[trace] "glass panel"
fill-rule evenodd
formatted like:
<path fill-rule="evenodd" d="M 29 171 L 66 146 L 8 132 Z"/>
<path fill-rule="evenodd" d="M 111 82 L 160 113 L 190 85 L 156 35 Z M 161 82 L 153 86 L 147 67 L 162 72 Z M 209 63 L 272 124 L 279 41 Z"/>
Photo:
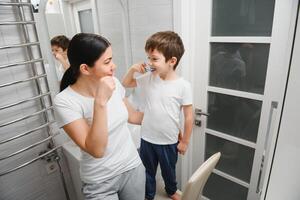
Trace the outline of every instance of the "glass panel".
<path fill-rule="evenodd" d="M 256 142 L 260 117 L 262 102 L 260 101 L 254 100 L 238 97 L 227 95 L 209 92 L 208 97 L 208 104 L 209 102 L 208 111 L 210 114 L 207 121 L 207 127 L 214 130 L 218 131 L 237 137 L 251 141 Z"/>
<path fill-rule="evenodd" d="M 246 200 L 247 198 L 248 189 L 235 183 L 228 180 L 213 173 L 209 178 L 204 188 L 203 193 L 204 196 L 212 200 Z"/>
<path fill-rule="evenodd" d="M 219 163 L 218 161 L 217 169 L 230 175 L 237 178 L 249 183 L 251 174 L 254 155 L 255 150 L 251 148 L 214 136 L 206 134 L 206 151 L 205 158 L 208 159 L 212 155 L 217 152 L 221 152 L 222 154 Z"/>
<path fill-rule="evenodd" d="M 92 14 L 92 10 L 90 9 L 86 10 L 83 10 L 78 12 L 80 24 L 81 32 L 86 33 L 94 33 L 93 21 Z"/>
<path fill-rule="evenodd" d="M 274 6 L 275 0 L 214 0 L 213 3 L 212 28 L 212 35 L 215 36 L 271 36 L 274 10 Z"/>
<path fill-rule="evenodd" d="M 264 93 L 264 89 L 266 76 L 269 52 L 269 44 L 261 44 L 239 43 L 211 43 L 211 52 L 210 75 L 209 82 L 210 86 L 213 86 L 243 91 L 262 94 Z"/>

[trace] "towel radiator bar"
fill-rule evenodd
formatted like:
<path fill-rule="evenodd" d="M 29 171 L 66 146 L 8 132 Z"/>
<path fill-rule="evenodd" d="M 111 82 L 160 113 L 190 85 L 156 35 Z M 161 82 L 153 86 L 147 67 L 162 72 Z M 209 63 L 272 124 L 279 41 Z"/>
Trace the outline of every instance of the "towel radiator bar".
<path fill-rule="evenodd" d="M 0 169 L 0 177 L 7 175 L 42 159 L 46 160 L 57 161 L 60 171 L 60 175 L 64 188 L 66 199 L 70 200 L 59 161 L 60 157 L 61 145 L 57 146 L 56 147 L 53 139 L 60 134 L 58 130 L 54 132 L 52 127 L 55 122 L 54 117 L 53 105 L 46 72 L 38 38 L 36 26 L 34 19 L 31 1 L 23 2 L 20 0 L 10 0 L 13 2 L 0 2 L 0 7 L 6 7 L 11 6 L 15 8 L 16 14 L 17 16 L 15 20 L 7 21 L 0 21 L 0 27 L 2 28 L 15 26 L 19 28 L 20 37 L 22 41 L 18 43 L 11 44 L 7 44 L 0 46 L 0 51 L 17 48 L 22 48 L 26 53 L 25 60 L 12 63 L 0 64 L 0 74 L 3 69 L 22 67 L 31 71 L 31 75 L 27 78 L 24 78 L 0 84 L 0 90 L 10 86 L 17 87 L 23 83 L 32 83 L 33 86 L 37 94 L 20 100 L 16 100 L 5 105 L 0 106 L 0 112 L 6 112 L 13 108 L 22 104 L 22 106 L 29 102 L 37 102 L 38 111 L 31 113 L 22 114 L 23 116 L 13 119 L 9 119 L 9 122 L 0 122 L 0 134 L 2 129 L 21 121 L 29 119 L 33 117 L 40 116 L 41 124 L 35 125 L 28 130 L 22 130 L 21 133 L 9 135 L 7 137 L 0 140 L 0 145 L 8 145 L 15 140 L 20 139 L 26 136 L 41 133 L 42 129 L 46 131 L 47 135 L 46 137 L 27 146 L 17 150 L 13 149 L 13 152 L 0 156 L 0 162 L 7 161 L 8 158 L 14 158 L 14 156 L 27 152 L 34 148 L 43 144 L 47 144 L 47 150 L 41 152 L 36 156 L 33 155 L 33 159 L 22 163 L 9 169 Z M 25 12 L 24 7 L 29 7 L 30 12 Z M 41 0 L 40 5 L 45 4 L 45 0 Z M 33 52 L 32 46 L 35 46 L 37 50 Z M 32 31 L 35 39 L 30 38 Z M 28 30 L 29 25 L 32 29 Z"/>

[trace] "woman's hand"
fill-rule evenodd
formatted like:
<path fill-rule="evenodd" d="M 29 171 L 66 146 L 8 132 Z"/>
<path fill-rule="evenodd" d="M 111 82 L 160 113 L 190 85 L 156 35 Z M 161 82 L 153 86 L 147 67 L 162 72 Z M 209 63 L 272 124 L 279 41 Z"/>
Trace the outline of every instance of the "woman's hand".
<path fill-rule="evenodd" d="M 98 104 L 102 106 L 106 105 L 106 104 L 109 100 L 112 95 L 112 94 L 115 89 L 115 84 L 114 80 L 112 76 L 106 76 L 102 78 L 99 81 L 96 93 L 95 100 L 97 103 Z"/>

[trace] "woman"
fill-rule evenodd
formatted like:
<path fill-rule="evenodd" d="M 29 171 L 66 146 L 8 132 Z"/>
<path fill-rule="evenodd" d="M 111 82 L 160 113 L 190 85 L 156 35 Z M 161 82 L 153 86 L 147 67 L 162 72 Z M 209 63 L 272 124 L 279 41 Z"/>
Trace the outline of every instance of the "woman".
<path fill-rule="evenodd" d="M 144 199 L 145 181 L 145 170 L 142 164 L 136 149 L 132 141 L 127 125 L 127 121 L 134 124 L 140 124 L 144 114 L 134 110 L 125 98 L 125 90 L 117 79 L 113 76 L 116 67 L 112 60 L 112 49 L 110 43 L 104 38 L 98 35 L 92 34 L 81 33 L 74 36 L 70 42 L 68 50 L 68 57 L 70 62 L 70 66 L 64 75 L 61 84 L 61 92 L 55 97 L 55 103 L 57 114 L 59 124 L 76 144 L 81 148 L 82 156 L 80 167 L 81 178 L 83 183 L 83 192 L 85 199 L 118 200 L 139 200 Z"/>

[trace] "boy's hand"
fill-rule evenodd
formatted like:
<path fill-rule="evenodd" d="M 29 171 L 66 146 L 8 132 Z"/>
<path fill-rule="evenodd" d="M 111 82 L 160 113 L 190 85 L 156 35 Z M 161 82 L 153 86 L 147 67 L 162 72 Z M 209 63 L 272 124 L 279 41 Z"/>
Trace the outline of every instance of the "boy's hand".
<path fill-rule="evenodd" d="M 59 61 L 65 60 L 64 59 L 64 58 L 62 54 L 58 53 L 57 53 L 53 55 L 55 56 L 55 58 Z"/>
<path fill-rule="evenodd" d="M 182 155 L 184 155 L 187 150 L 188 147 L 188 143 L 184 142 L 181 140 L 180 140 L 178 145 L 177 146 L 178 152 Z"/>
<path fill-rule="evenodd" d="M 178 152 L 183 155 L 184 155 L 188 147 L 188 143 L 183 141 L 183 135 L 180 129 L 179 131 L 178 138 L 179 144 L 177 146 Z"/>
<path fill-rule="evenodd" d="M 178 140 L 179 142 L 183 139 L 183 135 L 180 129 L 178 136 Z"/>
<path fill-rule="evenodd" d="M 130 70 L 134 71 L 132 72 L 145 73 L 146 72 L 145 68 L 146 64 L 144 63 L 139 63 L 132 65 L 130 68 Z"/>

